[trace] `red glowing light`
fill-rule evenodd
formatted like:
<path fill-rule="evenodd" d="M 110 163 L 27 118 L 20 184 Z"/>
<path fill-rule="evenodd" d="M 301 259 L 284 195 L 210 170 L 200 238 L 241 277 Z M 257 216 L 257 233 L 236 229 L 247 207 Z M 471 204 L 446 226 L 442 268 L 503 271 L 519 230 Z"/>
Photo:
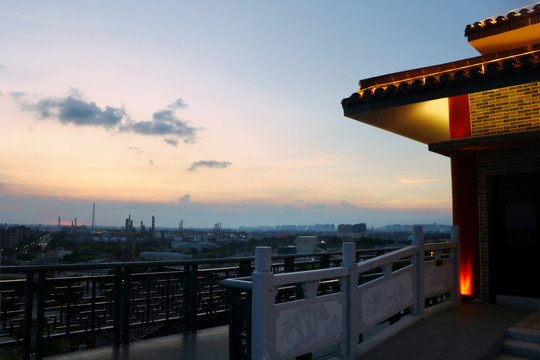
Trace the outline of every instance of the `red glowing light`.
<path fill-rule="evenodd" d="M 460 279 L 459 283 L 460 287 L 460 294 L 463 295 L 472 295 L 472 264 L 469 262 L 464 262 L 461 264 L 460 273 Z"/>

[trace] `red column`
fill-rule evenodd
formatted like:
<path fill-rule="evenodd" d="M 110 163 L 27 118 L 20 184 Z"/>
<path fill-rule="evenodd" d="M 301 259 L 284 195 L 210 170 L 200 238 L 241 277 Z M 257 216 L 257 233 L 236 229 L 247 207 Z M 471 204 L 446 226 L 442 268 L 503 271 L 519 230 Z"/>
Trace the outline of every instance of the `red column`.
<path fill-rule="evenodd" d="M 480 297 L 479 230 L 478 190 L 477 167 L 476 152 L 472 151 L 461 150 L 452 153 L 451 158 L 452 184 L 453 220 L 453 224 L 460 226 L 460 242 L 461 246 L 460 257 L 461 262 L 460 273 L 460 294 L 465 295 L 464 300 Z"/>
<path fill-rule="evenodd" d="M 460 293 L 464 300 L 480 297 L 479 230 L 478 189 L 477 166 L 476 151 L 458 150 L 451 153 L 453 220 L 453 224 L 460 226 L 460 240 L 461 246 L 460 257 L 461 261 L 460 270 Z M 449 98 L 449 125 L 450 139 L 462 138 L 471 136 L 471 126 L 468 94 Z"/>

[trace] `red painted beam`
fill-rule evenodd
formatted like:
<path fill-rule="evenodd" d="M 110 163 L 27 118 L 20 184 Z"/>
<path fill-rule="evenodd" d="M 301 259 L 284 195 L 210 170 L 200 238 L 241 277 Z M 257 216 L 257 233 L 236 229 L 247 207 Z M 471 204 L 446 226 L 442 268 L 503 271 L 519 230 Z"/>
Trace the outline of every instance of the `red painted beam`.
<path fill-rule="evenodd" d="M 449 104 L 449 135 L 450 139 L 462 138 L 471 136 L 471 126 L 469 106 L 469 102 L 468 94 L 462 95 L 448 98 Z"/>

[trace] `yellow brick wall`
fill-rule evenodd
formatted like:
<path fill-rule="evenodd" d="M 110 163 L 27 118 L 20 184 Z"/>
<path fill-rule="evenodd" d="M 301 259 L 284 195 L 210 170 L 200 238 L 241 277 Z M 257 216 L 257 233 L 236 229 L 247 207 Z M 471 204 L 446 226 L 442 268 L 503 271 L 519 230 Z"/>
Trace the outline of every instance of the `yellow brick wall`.
<path fill-rule="evenodd" d="M 471 120 L 471 132 L 472 136 L 494 135 L 498 134 L 540 129 L 540 82 L 530 83 L 476 93 L 469 95 L 470 112 Z"/>

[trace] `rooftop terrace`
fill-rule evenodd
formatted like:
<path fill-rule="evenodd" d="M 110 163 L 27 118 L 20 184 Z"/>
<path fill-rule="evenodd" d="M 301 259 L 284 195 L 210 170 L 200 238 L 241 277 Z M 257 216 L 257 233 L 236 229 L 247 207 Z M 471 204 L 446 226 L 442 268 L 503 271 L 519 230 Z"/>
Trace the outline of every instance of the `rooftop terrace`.
<path fill-rule="evenodd" d="M 458 245 L 456 228 L 451 242 L 424 243 L 422 227 L 415 227 L 413 244 L 399 249 L 356 251 L 353 243 L 344 243 L 342 255 L 334 253 L 307 254 L 271 257 L 271 248 L 258 248 L 254 264 L 251 258 L 221 259 L 204 263 L 196 261 L 14 267 L 3 267 L 2 272 L 26 274 L 23 279 L 1 280 L 2 308 L 0 312 L 3 335 L 0 343 L 1 349 L 22 348 L 19 359 L 75 359 L 235 359 L 407 359 L 437 358 L 452 359 L 487 359 L 498 355 L 507 328 L 533 311 L 522 307 L 474 303 L 462 304 L 458 301 Z M 63 276 L 51 276 L 61 270 Z"/>
<path fill-rule="evenodd" d="M 506 335 L 506 330 L 512 325 L 533 312 L 533 310 L 521 307 L 475 303 L 457 304 L 427 315 L 422 321 L 390 338 L 385 342 L 363 355 L 358 359 L 373 360 L 383 359 L 404 360 L 443 359 L 452 360 L 493 359 L 500 355 L 501 345 Z M 222 326 L 209 329 L 201 330 L 194 334 L 174 335 L 137 342 L 121 348 L 107 347 L 45 358 L 49 360 L 145 360 L 150 359 L 185 360 L 228 360 L 228 326 Z"/>

